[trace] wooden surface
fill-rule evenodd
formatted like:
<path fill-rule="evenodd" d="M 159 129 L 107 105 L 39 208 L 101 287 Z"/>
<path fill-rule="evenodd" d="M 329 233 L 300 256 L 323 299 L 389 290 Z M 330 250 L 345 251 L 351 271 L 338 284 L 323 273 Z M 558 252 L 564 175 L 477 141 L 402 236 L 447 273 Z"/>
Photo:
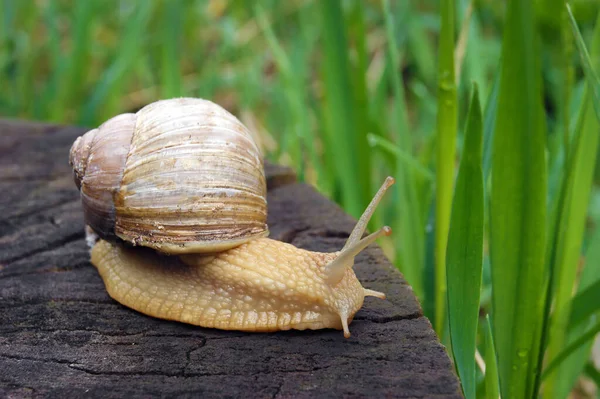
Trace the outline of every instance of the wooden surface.
<path fill-rule="evenodd" d="M 262 334 L 219 331 L 151 318 L 124 307 L 109 297 L 96 270 L 90 263 L 85 241 L 80 202 L 68 164 L 68 151 L 73 141 L 85 129 L 8 121 L 0 122 L 0 397 L 264 397 L 460 397 L 460 389 L 447 354 L 437 339 L 408 285 L 375 244 L 356 258 L 355 270 L 364 287 L 388 293 L 388 301 L 368 298 L 350 326 L 352 337 L 345 340 L 341 331 L 332 330 Z M 269 186 L 269 224 L 272 237 L 307 249 L 323 251 L 340 250 L 355 222 L 308 185 L 297 183 L 288 169 L 269 165 L 267 171 Z"/>

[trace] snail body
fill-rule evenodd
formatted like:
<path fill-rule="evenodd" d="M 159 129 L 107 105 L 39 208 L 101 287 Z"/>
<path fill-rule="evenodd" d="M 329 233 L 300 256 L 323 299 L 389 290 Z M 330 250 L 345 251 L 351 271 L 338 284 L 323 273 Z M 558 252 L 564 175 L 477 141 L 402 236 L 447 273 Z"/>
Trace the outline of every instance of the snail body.
<path fill-rule="evenodd" d="M 149 251 L 141 251 L 137 248 L 124 248 L 102 241 L 95 245 L 92 251 L 92 263 L 97 266 L 110 295 L 124 305 L 151 316 L 207 327 L 234 330 L 262 332 L 293 329 L 297 330 L 328 328 L 344 329 L 349 336 L 348 325 L 354 314 L 361 308 L 365 296 L 372 295 L 384 298 L 383 294 L 363 289 L 351 268 L 346 268 L 342 279 L 332 286 L 327 283 L 325 265 L 333 261 L 339 253 L 319 253 L 302 250 L 288 244 L 266 238 L 259 238 L 232 249 L 212 255 L 185 255 L 176 259 Z"/>
<path fill-rule="evenodd" d="M 72 148 L 70 159 L 74 169 L 75 181 L 80 189 L 86 222 L 101 238 L 91 249 L 91 261 L 98 270 L 111 297 L 124 305 L 150 316 L 202 326 L 230 330 L 254 331 L 299 330 L 328 328 L 343 329 L 346 337 L 350 336 L 348 325 L 363 303 L 365 295 L 386 298 L 383 293 L 363 288 L 352 270 L 355 256 L 378 237 L 392 233 L 388 226 L 362 239 L 367 224 L 379 201 L 394 179 L 387 179 L 361 218 L 341 251 L 330 253 L 311 252 L 266 237 L 266 187 L 260 152 L 246 128 L 235 118 L 214 103 L 197 99 L 173 99 L 150 104 L 135 114 L 121 114 L 76 140 Z"/>

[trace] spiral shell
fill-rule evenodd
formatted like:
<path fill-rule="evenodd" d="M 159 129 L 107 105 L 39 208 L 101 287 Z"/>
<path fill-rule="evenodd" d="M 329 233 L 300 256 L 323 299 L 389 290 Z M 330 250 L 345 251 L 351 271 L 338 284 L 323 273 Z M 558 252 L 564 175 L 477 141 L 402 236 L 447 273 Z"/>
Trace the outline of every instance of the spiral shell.
<path fill-rule="evenodd" d="M 219 106 L 207 100 L 188 98 L 179 98 L 159 101 L 148 105 L 136 113 L 119 115 L 77 139 L 71 148 L 70 159 L 76 184 L 80 189 L 86 223 L 104 239 L 113 240 L 117 237 L 133 244 L 146 246 L 168 253 L 214 252 L 234 247 L 254 238 L 267 235 L 266 183 L 261 152 L 248 130 L 239 120 Z"/>

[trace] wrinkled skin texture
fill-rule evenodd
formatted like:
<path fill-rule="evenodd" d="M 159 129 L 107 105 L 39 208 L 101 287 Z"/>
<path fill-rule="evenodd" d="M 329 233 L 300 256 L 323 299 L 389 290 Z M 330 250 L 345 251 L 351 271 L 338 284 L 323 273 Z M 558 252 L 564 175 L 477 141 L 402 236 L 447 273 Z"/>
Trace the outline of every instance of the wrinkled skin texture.
<path fill-rule="evenodd" d="M 326 328 L 345 329 L 345 335 L 349 336 L 346 323 L 350 323 L 355 313 L 361 308 L 364 298 L 370 291 L 362 288 L 351 267 L 347 268 L 342 280 L 333 285 L 327 284 L 324 272 L 325 266 L 337 257 L 339 253 L 317 253 L 296 248 L 288 244 L 266 238 L 259 238 L 230 250 L 212 255 L 192 254 L 180 257 L 160 255 L 154 251 L 141 248 L 131 248 L 100 240 L 92 249 L 92 263 L 97 267 L 111 297 L 124 305 L 151 316 L 202 326 L 230 330 L 255 331 L 297 330 Z"/>

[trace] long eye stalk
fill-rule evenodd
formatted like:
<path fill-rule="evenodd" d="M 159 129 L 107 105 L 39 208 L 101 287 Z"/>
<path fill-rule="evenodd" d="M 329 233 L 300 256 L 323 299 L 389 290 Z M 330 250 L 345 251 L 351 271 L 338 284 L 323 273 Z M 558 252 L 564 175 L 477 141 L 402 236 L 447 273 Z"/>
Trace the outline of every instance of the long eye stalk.
<path fill-rule="evenodd" d="M 383 184 L 357 223 L 345 245 L 341 251 L 340 255 L 325 267 L 325 271 L 328 284 L 333 285 L 337 284 L 343 277 L 346 269 L 352 267 L 355 256 L 381 236 L 391 234 L 391 228 L 386 226 L 366 237 L 361 239 L 362 236 L 370 219 L 387 189 L 396 181 L 391 177 L 387 177 Z"/>
<path fill-rule="evenodd" d="M 391 177 L 387 177 L 382 185 L 360 218 L 353 230 L 344 247 L 342 251 L 359 241 L 363 235 L 366 228 L 370 219 L 377 207 L 381 199 L 386 192 L 388 188 L 395 183 L 395 179 Z"/>

